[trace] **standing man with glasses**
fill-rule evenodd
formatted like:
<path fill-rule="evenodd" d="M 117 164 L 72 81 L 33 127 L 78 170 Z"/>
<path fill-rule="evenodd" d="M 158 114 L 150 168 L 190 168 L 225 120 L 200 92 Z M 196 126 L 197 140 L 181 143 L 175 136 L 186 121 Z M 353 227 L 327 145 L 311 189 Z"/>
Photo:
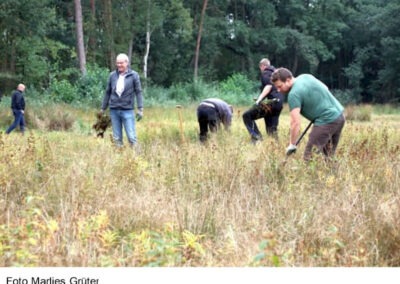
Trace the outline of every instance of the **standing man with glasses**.
<path fill-rule="evenodd" d="M 131 146 L 135 146 L 137 143 L 135 124 L 135 114 L 134 116 L 135 101 L 136 99 L 137 106 L 136 121 L 140 121 L 143 116 L 143 98 L 140 78 L 137 72 L 129 68 L 129 59 L 127 55 L 121 52 L 116 58 L 116 70 L 110 73 L 103 101 L 101 109 L 103 113 L 109 106 L 114 140 L 116 145 L 120 147 L 123 145 L 123 139 L 122 128 L 124 128 L 127 136 L 128 141 Z"/>

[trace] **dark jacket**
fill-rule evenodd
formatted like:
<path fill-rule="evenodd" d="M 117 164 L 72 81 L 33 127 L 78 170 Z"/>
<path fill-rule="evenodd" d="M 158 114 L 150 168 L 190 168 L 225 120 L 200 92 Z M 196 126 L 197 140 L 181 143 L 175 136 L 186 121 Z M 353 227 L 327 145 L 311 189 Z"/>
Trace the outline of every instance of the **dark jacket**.
<path fill-rule="evenodd" d="M 17 90 L 13 92 L 12 97 L 11 104 L 11 108 L 14 110 L 25 110 L 25 102 L 24 97 L 22 92 L 18 90 Z"/>
<path fill-rule="evenodd" d="M 278 92 L 271 80 L 272 73 L 275 71 L 275 67 L 271 65 L 267 68 L 261 73 L 261 87 L 260 85 L 261 92 L 267 84 L 272 86 L 272 88 L 270 92 L 266 97 L 267 99 L 271 99 L 278 98 L 280 102 L 273 103 L 272 106 L 273 111 L 277 111 L 279 112 L 283 109 L 284 96 Z"/>
<path fill-rule="evenodd" d="M 137 106 L 138 109 L 143 109 L 143 101 L 141 84 L 139 74 L 131 69 L 128 69 L 125 79 L 125 87 L 123 92 L 120 97 L 116 92 L 116 86 L 118 79 L 119 75 L 117 70 L 110 73 L 101 109 L 105 110 L 108 106 L 111 109 L 129 110 L 134 109 L 135 104 L 134 101 L 136 96 Z"/>

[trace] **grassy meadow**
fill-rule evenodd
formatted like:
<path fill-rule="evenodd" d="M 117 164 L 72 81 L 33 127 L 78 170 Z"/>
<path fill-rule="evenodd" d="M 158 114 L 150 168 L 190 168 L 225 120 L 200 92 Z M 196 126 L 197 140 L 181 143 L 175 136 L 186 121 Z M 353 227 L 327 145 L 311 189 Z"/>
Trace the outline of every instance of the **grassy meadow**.
<path fill-rule="evenodd" d="M 281 117 L 278 142 L 265 136 L 261 144 L 252 145 L 241 119 L 244 108 L 235 109 L 232 129 L 229 133 L 222 131 L 212 136 L 205 146 L 197 142 L 198 128 L 194 104 L 180 109 L 173 107 L 145 109 L 144 119 L 136 125 L 141 148 L 137 151 L 127 147 L 118 150 L 112 145 L 109 128 L 104 139 L 97 138 L 91 126 L 95 121 L 95 110 L 78 109 L 67 106 L 28 109 L 26 115 L 30 128 L 23 137 L 16 130 L 7 136 L 3 133 L 12 119 L 10 109 L 1 109 L 0 164 L 0 266 L 305 266 L 400 266 L 400 112 L 388 111 L 370 106 L 364 107 L 369 119 L 347 120 L 336 158 L 328 164 L 318 157 L 309 163 L 302 161 L 302 154 L 307 138 L 302 141 L 296 154 L 286 159 L 285 150 L 288 143 L 289 116 L 286 105 Z M 265 134 L 264 122 L 259 119 L 258 124 Z M 304 130 L 308 122 L 304 120 L 301 125 Z M 349 116 L 358 111 L 355 106 Z"/>

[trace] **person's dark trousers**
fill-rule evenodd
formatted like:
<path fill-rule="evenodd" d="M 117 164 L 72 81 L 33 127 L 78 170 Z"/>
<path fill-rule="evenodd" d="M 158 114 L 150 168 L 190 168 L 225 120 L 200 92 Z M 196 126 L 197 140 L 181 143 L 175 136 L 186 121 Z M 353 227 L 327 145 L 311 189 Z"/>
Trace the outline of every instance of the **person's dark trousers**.
<path fill-rule="evenodd" d="M 12 131 L 19 125 L 21 132 L 24 133 L 25 129 L 25 124 L 24 115 L 22 111 L 23 110 L 13 110 L 14 120 L 13 124 L 7 129 L 6 134 L 8 134 Z"/>
<path fill-rule="evenodd" d="M 265 112 L 261 107 L 253 107 L 248 110 L 242 115 L 243 121 L 247 129 L 253 140 L 259 140 L 263 138 L 259 130 L 255 121 L 261 118 L 264 118 L 266 129 L 266 133 L 274 137 L 277 137 L 277 129 L 279 122 L 279 118 L 280 112 L 272 111 L 272 114 Z"/>
<path fill-rule="evenodd" d="M 217 131 L 218 127 L 218 116 L 216 111 L 215 108 L 200 105 L 197 110 L 197 115 L 200 131 L 199 138 L 201 142 L 205 142 L 207 139 L 208 135 L 208 131 L 214 132 Z"/>
<path fill-rule="evenodd" d="M 311 159 L 313 147 L 317 147 L 317 152 L 321 153 L 328 158 L 334 155 L 340 139 L 341 133 L 345 123 L 345 118 L 342 113 L 336 120 L 330 123 L 323 125 L 314 125 L 310 134 L 309 135 L 309 139 L 306 146 L 303 158 L 307 161 Z"/>
<path fill-rule="evenodd" d="M 267 134 L 276 139 L 278 139 L 278 129 L 280 112 L 279 111 L 277 115 L 274 111 L 273 113 L 269 114 L 264 118 L 265 120 L 266 130 Z"/>

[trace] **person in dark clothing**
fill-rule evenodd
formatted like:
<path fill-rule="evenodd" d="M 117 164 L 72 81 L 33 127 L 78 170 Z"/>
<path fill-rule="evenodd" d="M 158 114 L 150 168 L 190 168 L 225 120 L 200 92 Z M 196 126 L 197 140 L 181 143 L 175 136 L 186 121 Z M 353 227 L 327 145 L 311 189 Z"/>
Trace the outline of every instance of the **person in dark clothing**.
<path fill-rule="evenodd" d="M 6 131 L 6 135 L 13 131 L 19 124 L 20 130 L 24 135 L 25 127 L 24 111 L 25 109 L 25 102 L 23 94 L 25 90 L 25 85 L 23 84 L 19 84 L 16 91 L 14 91 L 12 95 L 11 108 L 13 112 L 14 118 L 14 122 L 9 127 Z"/>
<path fill-rule="evenodd" d="M 286 156 L 296 152 L 297 146 L 296 141 L 300 133 L 301 115 L 310 121 L 314 123 L 303 156 L 304 160 L 309 161 L 312 157 L 315 147 L 317 152 L 321 153 L 328 159 L 334 155 L 340 139 L 343 128 L 345 124 L 344 108 L 341 104 L 332 94 L 326 85 L 321 81 L 310 74 L 304 74 L 294 77 L 290 70 L 283 68 L 278 68 L 272 75 L 271 80 L 277 89 L 288 96 L 288 104 L 290 112 L 290 143 L 286 150 Z"/>
<path fill-rule="evenodd" d="M 197 116 L 200 130 L 199 137 L 200 142 L 205 142 L 208 137 L 208 131 L 215 132 L 221 127 L 221 122 L 226 130 L 229 130 L 231 125 L 233 112 L 232 106 L 231 106 L 224 101 L 220 99 L 214 98 L 209 98 L 202 101 L 199 105 L 197 109 Z"/>
<path fill-rule="evenodd" d="M 279 93 L 271 81 L 271 76 L 275 69 L 270 63 L 269 59 L 264 58 L 260 61 L 259 66 L 261 73 L 261 84 L 260 88 L 261 92 L 256 101 L 255 105 L 244 113 L 242 114 L 243 121 L 250 135 L 253 143 L 262 140 L 262 136 L 255 121 L 264 117 L 267 134 L 276 138 L 278 137 L 277 132 L 280 114 L 283 107 L 283 102 L 284 98 L 282 94 Z M 277 98 L 276 102 L 272 103 L 268 109 L 260 107 L 260 105 L 264 99 L 272 100 Z"/>

